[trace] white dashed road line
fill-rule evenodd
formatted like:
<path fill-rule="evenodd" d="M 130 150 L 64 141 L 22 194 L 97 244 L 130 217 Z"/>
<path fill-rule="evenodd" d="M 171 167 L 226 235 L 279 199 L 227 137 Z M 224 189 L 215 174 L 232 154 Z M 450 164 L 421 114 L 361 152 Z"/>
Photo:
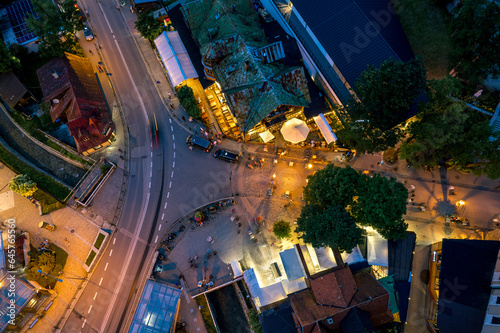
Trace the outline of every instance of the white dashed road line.
<path fill-rule="evenodd" d="M 169 198 L 170 192 L 167 193 L 167 198 Z"/>
<path fill-rule="evenodd" d="M 104 269 L 105 272 L 107 270 L 108 264 L 107 262 Z"/>
<path fill-rule="evenodd" d="M 172 123 L 172 119 L 170 118 L 169 117 L 169 122 Z"/>
<path fill-rule="evenodd" d="M 172 139 L 175 140 L 175 137 L 172 133 Z"/>
<path fill-rule="evenodd" d="M 167 206 L 167 202 L 165 202 L 164 208 L 165 210 Z"/>
<path fill-rule="evenodd" d="M 173 179 L 174 171 L 172 171 L 171 175 L 171 179 L 172 177 Z"/>
<path fill-rule="evenodd" d="M 176 152 L 174 151 L 173 156 L 175 159 L 176 156 Z"/>
<path fill-rule="evenodd" d="M 163 212 L 161 220 L 165 220 L 164 219 L 165 214 Z"/>
<path fill-rule="evenodd" d="M 149 188 L 151 188 L 151 182 L 149 182 Z"/>
<path fill-rule="evenodd" d="M 92 308 L 92 305 L 91 305 L 88 311 L 89 314 Z"/>
<path fill-rule="evenodd" d="M 102 277 L 99 283 L 99 287 L 100 286 L 103 280 L 103 279 Z"/>
<path fill-rule="evenodd" d="M 175 168 L 175 161 L 173 161 L 173 163 L 172 167 Z"/>
<path fill-rule="evenodd" d="M 169 183 L 169 188 L 171 188 L 172 184 L 172 182 Z"/>
<path fill-rule="evenodd" d="M 116 236 L 113 240 L 113 245 L 114 245 L 116 241 Z"/>
<path fill-rule="evenodd" d="M 162 226 L 160 223 L 158 230 L 159 232 L 161 230 L 161 226 Z"/>
<path fill-rule="evenodd" d="M 81 327 L 82 329 L 85 325 L 87 320 L 85 318 Z"/>
<path fill-rule="evenodd" d="M 171 126 L 171 131 L 173 131 L 173 126 Z"/>
<path fill-rule="evenodd" d="M 111 256 L 113 252 L 113 249 L 111 249 L 109 256 Z"/>
<path fill-rule="evenodd" d="M 96 292 L 94 297 L 93 300 L 95 300 L 97 296 L 98 292 Z"/>
<path fill-rule="evenodd" d="M 151 152 L 151 157 L 153 157 L 153 152 Z M 151 164 L 152 164 L 152 163 L 151 162 Z"/>
<path fill-rule="evenodd" d="M 173 149 L 175 149 L 175 143 L 173 143 Z"/>
<path fill-rule="evenodd" d="M 158 238 L 158 234 L 157 236 L 156 234 L 155 243 L 157 243 Z"/>

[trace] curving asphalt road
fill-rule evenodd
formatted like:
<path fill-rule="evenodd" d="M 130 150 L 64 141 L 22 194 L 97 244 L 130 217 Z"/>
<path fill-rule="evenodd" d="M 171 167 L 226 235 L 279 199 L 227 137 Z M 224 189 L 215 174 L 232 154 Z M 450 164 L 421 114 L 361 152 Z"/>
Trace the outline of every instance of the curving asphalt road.
<path fill-rule="evenodd" d="M 114 235 L 68 320 L 61 332 L 119 332 L 125 330 L 139 286 L 139 281 L 144 278 L 154 246 L 162 237 L 170 224 L 193 209 L 207 202 L 231 195 L 230 184 L 232 165 L 215 159 L 210 154 L 186 148 L 185 139 L 188 133 L 172 119 L 157 93 L 154 82 L 150 79 L 137 47 L 120 11 L 116 10 L 113 3 L 87 0 L 82 3 L 92 19 L 92 28 L 98 37 L 97 42 L 101 45 L 106 67 L 111 76 L 116 91 L 119 96 L 130 134 L 130 169 L 129 184 L 122 215 Z M 156 137 L 156 123 L 158 130 Z"/>

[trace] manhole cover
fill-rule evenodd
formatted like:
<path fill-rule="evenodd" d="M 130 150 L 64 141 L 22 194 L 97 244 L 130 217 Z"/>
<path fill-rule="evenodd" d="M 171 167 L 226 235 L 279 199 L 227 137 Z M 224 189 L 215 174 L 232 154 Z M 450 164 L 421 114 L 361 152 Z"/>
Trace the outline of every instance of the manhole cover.
<path fill-rule="evenodd" d="M 75 229 L 71 229 L 70 232 L 73 233 L 75 232 Z"/>
<path fill-rule="evenodd" d="M 94 218 L 95 215 L 94 214 L 90 214 L 90 217 L 93 218 Z"/>

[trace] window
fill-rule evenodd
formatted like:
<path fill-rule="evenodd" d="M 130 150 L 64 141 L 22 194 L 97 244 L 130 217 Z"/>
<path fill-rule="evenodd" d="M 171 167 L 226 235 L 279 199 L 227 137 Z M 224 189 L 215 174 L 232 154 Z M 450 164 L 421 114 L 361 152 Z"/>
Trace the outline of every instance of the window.
<path fill-rule="evenodd" d="M 333 319 L 329 318 L 327 319 L 327 323 L 331 325 L 332 323 L 333 325 Z"/>
<path fill-rule="evenodd" d="M 500 296 L 497 296 L 496 300 L 496 304 L 500 304 Z"/>
<path fill-rule="evenodd" d="M 500 325 L 500 317 L 494 316 L 493 315 L 491 322 L 491 324 L 496 325 Z"/>

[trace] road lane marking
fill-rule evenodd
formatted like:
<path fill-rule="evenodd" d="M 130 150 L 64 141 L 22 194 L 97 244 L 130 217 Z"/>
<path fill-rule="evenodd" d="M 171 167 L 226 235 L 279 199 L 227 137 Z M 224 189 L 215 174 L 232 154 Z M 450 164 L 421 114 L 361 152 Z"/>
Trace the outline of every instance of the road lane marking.
<path fill-rule="evenodd" d="M 87 320 L 85 318 L 81 327 L 82 328 L 84 328 L 85 325 Z"/>
<path fill-rule="evenodd" d="M 103 278 L 101 278 L 99 283 L 99 287 L 100 286 L 103 280 Z"/>
<path fill-rule="evenodd" d="M 158 234 L 157 236 L 156 234 L 155 243 L 157 243 L 158 238 Z"/>
<path fill-rule="evenodd" d="M 152 176 L 152 171 L 150 171 L 150 179 Z"/>
<path fill-rule="evenodd" d="M 114 245 L 116 241 L 116 236 L 113 240 L 113 245 Z"/>
<path fill-rule="evenodd" d="M 171 167 L 175 168 L 175 161 L 173 161 L 173 166 Z"/>
<path fill-rule="evenodd" d="M 161 220 L 165 220 L 164 219 L 165 214 L 163 212 Z"/>
<path fill-rule="evenodd" d="M 113 252 L 113 249 L 111 249 L 109 256 L 111 256 Z"/>
<path fill-rule="evenodd" d="M 167 207 L 167 202 L 165 202 L 164 209 L 168 208 Z"/>
<path fill-rule="evenodd" d="M 172 185 L 172 182 L 170 180 L 169 187 L 170 189 Z"/>
<path fill-rule="evenodd" d="M 168 192 L 167 195 L 167 200 L 169 198 L 170 192 Z"/>
<path fill-rule="evenodd" d="M 171 131 L 173 131 L 173 126 L 171 126 Z"/>
<path fill-rule="evenodd" d="M 150 164 L 151 168 L 153 165 L 152 161 Z"/>
<path fill-rule="evenodd" d="M 173 156 L 175 159 L 176 156 L 176 152 L 174 151 Z"/>
<path fill-rule="evenodd" d="M 173 143 L 173 149 L 175 149 L 175 143 Z"/>
<path fill-rule="evenodd" d="M 108 266 L 108 263 L 106 263 L 104 271 L 106 271 Z"/>
<path fill-rule="evenodd" d="M 172 133 L 172 139 L 175 140 L 175 137 Z"/>
<path fill-rule="evenodd" d="M 151 152 L 151 157 L 153 157 L 153 152 Z M 151 165 L 152 167 L 152 163 L 151 161 Z"/>
<path fill-rule="evenodd" d="M 169 122 L 172 123 L 172 119 L 170 118 L 169 117 Z"/>
<path fill-rule="evenodd" d="M 104 332 L 112 312 L 119 293 L 120 292 L 120 288 L 124 282 L 125 276 L 129 271 L 129 266 L 136 247 L 139 240 L 139 232 L 142 228 L 144 224 L 147 208 L 149 204 L 151 193 L 148 192 L 146 198 L 144 205 L 145 209 L 141 209 L 142 213 L 139 219 L 139 222 L 136 226 L 134 233 L 135 236 L 124 261 L 120 275 L 118 279 L 114 284 L 114 289 L 112 292 L 112 297 L 109 303 L 104 319 L 103 319 L 100 331 Z"/>
<path fill-rule="evenodd" d="M 96 292 L 94 297 L 93 300 L 95 300 L 97 296 L 98 292 Z"/>
<path fill-rule="evenodd" d="M 162 225 L 160 223 L 158 230 L 159 232 L 161 229 Z"/>
<path fill-rule="evenodd" d="M 89 314 L 92 308 L 92 305 L 91 305 L 88 311 Z"/>
<path fill-rule="evenodd" d="M 149 188 L 151 188 L 151 182 L 149 182 Z"/>
<path fill-rule="evenodd" d="M 171 175 L 171 179 L 172 177 L 173 179 L 174 171 L 172 171 Z"/>
<path fill-rule="evenodd" d="M 193 321 L 196 322 L 197 322 L 197 318 L 193 318 Z"/>

